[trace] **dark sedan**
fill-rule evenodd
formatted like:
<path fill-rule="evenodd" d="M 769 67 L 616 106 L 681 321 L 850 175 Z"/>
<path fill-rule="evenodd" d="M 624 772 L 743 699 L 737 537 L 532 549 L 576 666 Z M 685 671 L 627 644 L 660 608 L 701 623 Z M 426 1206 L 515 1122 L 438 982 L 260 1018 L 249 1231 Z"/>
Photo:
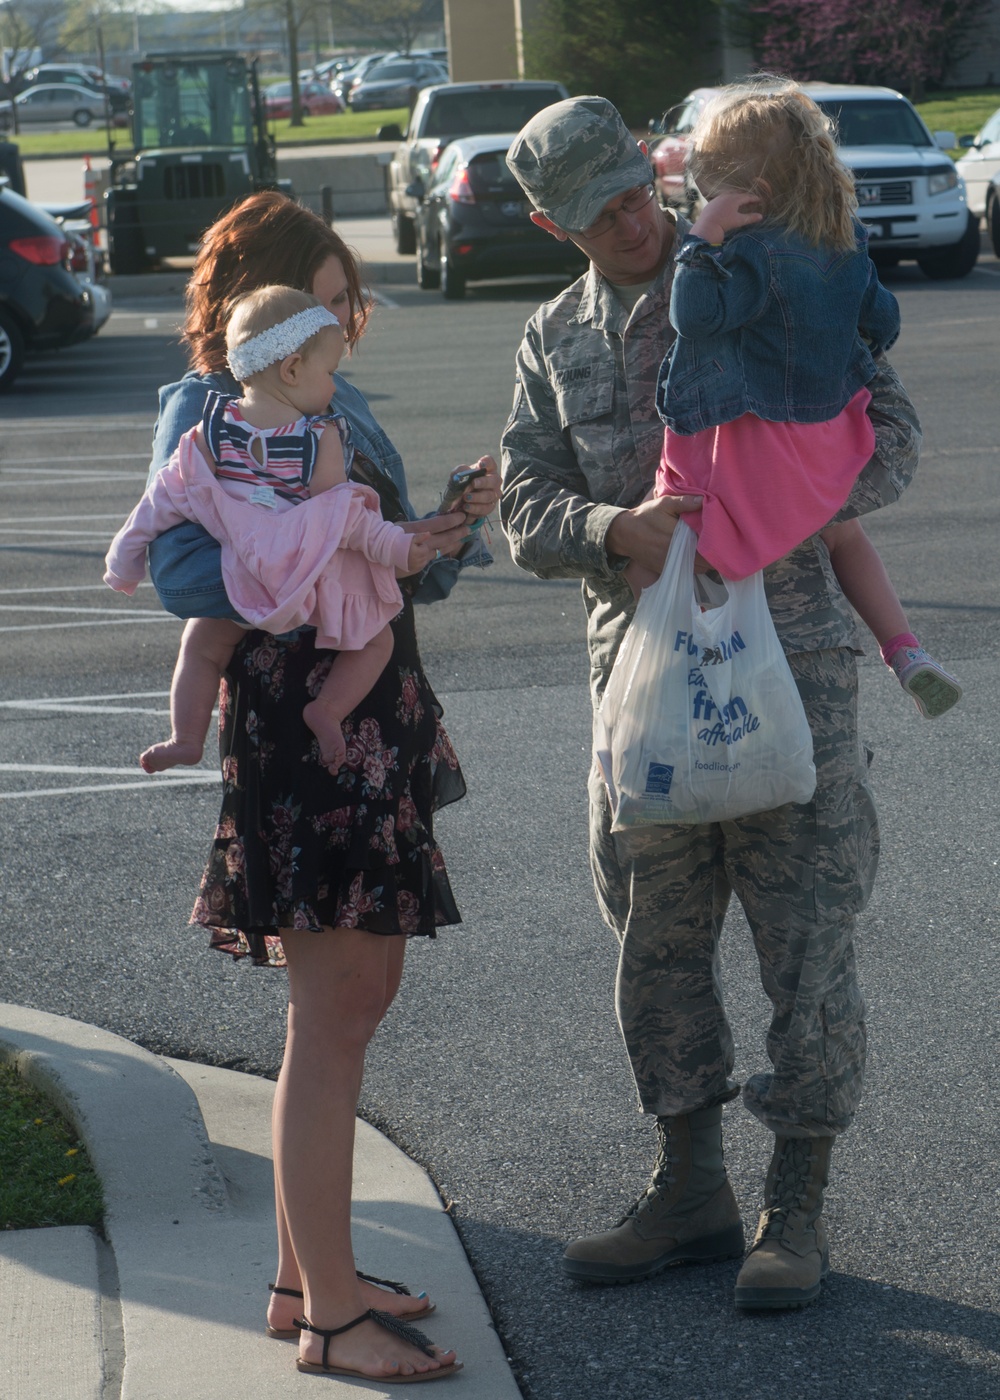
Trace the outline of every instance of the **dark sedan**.
<path fill-rule="evenodd" d="M 427 188 L 413 187 L 417 197 L 416 246 L 418 282 L 423 289 L 440 288 L 446 300 L 463 298 L 469 280 L 544 274 L 568 280 L 586 269 L 586 259 L 571 241 L 560 242 L 529 220 L 531 207 L 504 160 L 514 134 L 458 138 L 445 149 Z"/>
<path fill-rule="evenodd" d="M 0 183 L 0 394 L 10 388 L 20 370 L 26 352 L 74 344 L 93 335 L 95 327 L 95 304 L 88 290 L 68 271 L 73 249 L 61 226 L 41 209 L 14 192 L 6 183 Z"/>
<path fill-rule="evenodd" d="M 448 80 L 447 70 L 433 61 L 398 58 L 372 67 L 349 92 L 348 101 L 353 111 L 397 108 L 408 106 L 413 92 Z"/>

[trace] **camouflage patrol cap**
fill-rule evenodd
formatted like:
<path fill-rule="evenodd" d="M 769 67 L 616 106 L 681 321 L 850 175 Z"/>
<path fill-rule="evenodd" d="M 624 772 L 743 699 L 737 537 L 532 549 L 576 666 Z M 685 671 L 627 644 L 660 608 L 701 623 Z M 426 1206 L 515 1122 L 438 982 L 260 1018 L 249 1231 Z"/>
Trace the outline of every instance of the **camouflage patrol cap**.
<path fill-rule="evenodd" d="M 624 124 L 615 106 L 600 96 L 583 96 L 560 101 L 541 110 L 528 122 L 512 144 L 505 160 L 535 208 L 560 228 L 572 232 L 588 229 L 611 199 L 627 190 L 652 183 L 653 173 L 648 159 Z"/>

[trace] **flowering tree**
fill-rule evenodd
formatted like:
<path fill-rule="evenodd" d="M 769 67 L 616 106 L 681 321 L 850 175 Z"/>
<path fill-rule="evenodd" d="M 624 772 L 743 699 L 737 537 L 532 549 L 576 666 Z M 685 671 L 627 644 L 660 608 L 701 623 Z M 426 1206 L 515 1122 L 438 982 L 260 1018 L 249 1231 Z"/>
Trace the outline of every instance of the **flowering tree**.
<path fill-rule="evenodd" d="M 749 0 L 746 9 L 755 57 L 762 66 L 801 80 L 881 83 L 906 89 L 913 97 L 920 98 L 928 86 L 941 81 L 958 60 L 971 50 L 990 0 Z"/>

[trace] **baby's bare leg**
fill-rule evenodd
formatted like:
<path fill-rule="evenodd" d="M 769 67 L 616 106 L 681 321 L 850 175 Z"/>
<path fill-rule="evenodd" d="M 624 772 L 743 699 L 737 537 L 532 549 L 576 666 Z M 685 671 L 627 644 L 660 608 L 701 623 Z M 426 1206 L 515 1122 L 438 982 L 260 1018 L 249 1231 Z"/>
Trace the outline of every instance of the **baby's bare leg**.
<path fill-rule="evenodd" d="M 360 650 L 340 652 L 334 662 L 318 696 L 304 707 L 303 716 L 306 723 L 319 740 L 321 762 L 335 775 L 346 758 L 346 747 L 342 727 L 344 719 L 369 693 L 389 662 L 393 648 L 392 634 L 388 625 Z"/>
<path fill-rule="evenodd" d="M 141 754 L 139 762 L 145 772 L 154 773 L 179 765 L 194 765 L 201 759 L 221 677 L 243 632 L 237 623 L 224 619 L 201 618 L 189 620 L 185 627 L 172 681 L 170 702 L 171 737 L 168 742 L 154 745 Z"/>

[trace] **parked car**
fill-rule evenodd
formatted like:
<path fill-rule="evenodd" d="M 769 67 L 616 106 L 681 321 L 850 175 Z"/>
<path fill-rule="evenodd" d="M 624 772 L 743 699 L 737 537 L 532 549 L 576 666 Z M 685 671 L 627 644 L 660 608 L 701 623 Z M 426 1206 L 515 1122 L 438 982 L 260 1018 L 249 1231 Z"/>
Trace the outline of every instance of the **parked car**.
<path fill-rule="evenodd" d="M 92 296 L 68 268 L 72 246 L 57 222 L 48 213 L 13 191 L 5 181 L 0 181 L 0 393 L 10 389 L 21 369 L 26 352 L 74 344 L 90 337 L 95 331 L 95 308 Z"/>
<path fill-rule="evenodd" d="M 450 83 L 427 87 L 419 95 L 404 136 L 398 125 L 390 123 L 379 129 L 379 139 L 400 142 L 389 166 L 389 204 L 396 249 L 402 254 L 416 252 L 414 221 L 417 201 L 408 188 L 417 180 L 427 189 L 440 158 L 450 142 L 459 137 L 517 132 L 541 109 L 568 96 L 565 86 L 553 81 L 507 80 L 494 82 Z"/>
<path fill-rule="evenodd" d="M 504 160 L 513 138 L 513 133 L 463 138 L 452 141 L 438 163 L 425 190 L 417 180 L 416 251 L 418 284 L 425 289 L 439 288 L 448 300 L 463 298 L 468 280 L 541 274 L 570 279 L 586 269 L 586 258 L 571 241 L 560 242 L 530 221 L 531 206 Z"/>
<path fill-rule="evenodd" d="M 900 93 L 886 87 L 805 83 L 802 88 L 835 122 L 841 157 L 852 172 L 858 196 L 859 216 L 868 228 L 872 258 L 880 266 L 892 266 L 904 259 L 914 259 L 925 274 L 934 280 L 963 277 L 975 266 L 979 248 L 978 218 L 968 208 L 963 180 L 947 152 L 958 144 L 954 132 L 930 132 L 910 102 Z M 661 168 L 660 180 L 667 189 L 668 169 L 678 159 L 677 150 L 665 154 L 658 167 L 659 145 L 651 153 L 655 176 Z M 684 110 L 669 137 L 686 151 L 691 128 Z M 695 209 L 700 198 L 688 177 L 682 195 L 675 193 L 670 202 Z M 701 108 L 718 89 L 699 89 L 689 95 L 682 107 L 698 100 Z"/>
<path fill-rule="evenodd" d="M 1000 258 L 1000 172 L 996 172 L 987 188 L 985 203 L 985 210 L 986 224 L 993 250 L 997 257 Z"/>
<path fill-rule="evenodd" d="M 62 82 L 93 88 L 99 91 L 107 90 L 123 93 L 127 95 L 131 93 L 131 84 L 130 80 L 92 65 L 78 64 L 42 64 L 24 73 L 25 85 L 30 86 Z"/>
<path fill-rule="evenodd" d="M 659 202 L 664 207 L 675 207 L 689 213 L 696 194 L 686 176 L 685 167 L 691 131 L 702 110 L 719 89 L 706 87 L 693 90 L 684 101 L 669 109 L 658 119 L 649 121 L 650 138 L 649 152 L 654 174 L 654 185 Z"/>
<path fill-rule="evenodd" d="M 361 57 L 348 67 L 340 71 L 331 81 L 331 87 L 344 102 L 349 106 L 349 95 L 353 86 L 359 83 L 371 68 L 385 61 L 402 56 L 391 52 L 373 52 Z"/>
<path fill-rule="evenodd" d="M 93 335 L 97 333 L 110 317 L 112 306 L 111 293 L 104 280 L 104 259 L 96 244 L 97 230 L 92 221 L 92 207 L 89 201 L 77 204 L 58 204 L 46 203 L 38 206 L 59 224 L 69 244 L 67 266 L 90 296 L 94 311 Z"/>
<path fill-rule="evenodd" d="M 351 111 L 373 110 L 408 106 L 413 92 L 435 84 L 447 82 L 448 71 L 436 63 L 422 59 L 395 59 L 371 67 L 347 95 Z"/>
<path fill-rule="evenodd" d="M 989 118 L 976 136 L 964 136 L 959 139 L 959 145 L 965 148 L 967 153 L 956 162 L 956 167 L 965 182 L 968 207 L 977 218 L 986 214 L 987 194 L 990 183 L 1000 170 L 1000 109 Z"/>
<path fill-rule="evenodd" d="M 8 131 L 13 125 L 13 111 L 16 106 L 18 126 L 37 123 L 57 124 L 71 121 L 81 128 L 105 120 L 105 95 L 94 90 L 65 83 L 33 86 L 15 98 L 13 105 L 7 100 L 0 104 L 0 122 Z M 127 124 L 127 103 L 125 111 L 111 112 L 112 123 L 116 125 Z"/>
<path fill-rule="evenodd" d="M 302 112 L 306 115 L 325 115 L 336 114 L 344 111 L 344 104 L 326 83 L 318 80 L 300 81 L 300 96 Z M 270 119 L 286 119 L 291 117 L 291 82 L 280 82 L 266 86 L 263 93 L 266 115 Z"/>

